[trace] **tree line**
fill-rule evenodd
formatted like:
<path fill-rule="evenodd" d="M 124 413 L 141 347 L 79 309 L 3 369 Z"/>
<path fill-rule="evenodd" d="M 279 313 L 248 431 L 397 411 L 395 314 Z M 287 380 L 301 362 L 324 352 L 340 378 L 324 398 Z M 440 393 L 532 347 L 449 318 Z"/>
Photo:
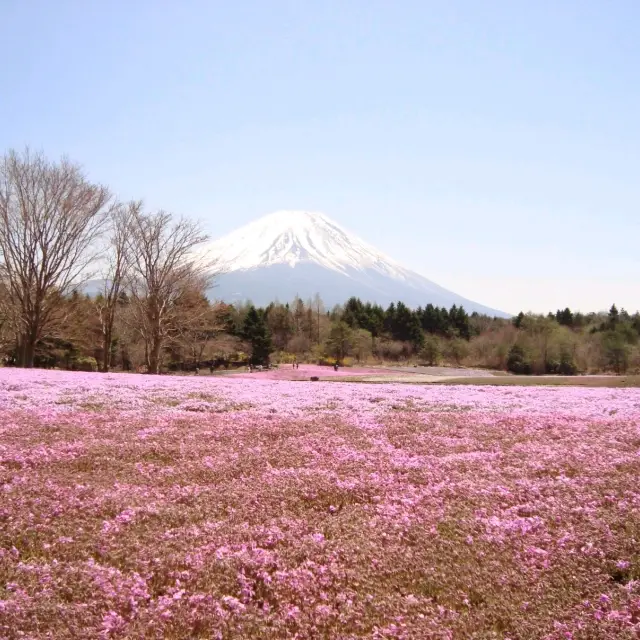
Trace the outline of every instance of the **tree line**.
<path fill-rule="evenodd" d="M 582 324 L 569 326 L 558 321 L 555 314 L 541 315 L 521 314 L 510 320 L 467 313 L 459 307 L 436 310 L 438 315 L 449 320 L 432 327 L 424 321 L 427 306 L 412 311 L 400 301 L 385 308 L 352 298 L 342 305 L 327 310 L 319 296 L 307 301 L 297 298 L 290 303 L 274 302 L 265 307 L 256 307 L 250 303 L 232 304 L 208 300 L 204 294 L 191 290 L 175 301 L 158 356 L 158 371 L 190 371 L 272 363 L 311 362 L 324 364 L 407 363 L 427 365 L 462 365 L 502 369 L 524 374 L 556 373 L 570 375 L 582 372 L 610 371 L 620 373 L 638 369 L 640 362 L 639 342 L 640 318 L 613 307 L 608 314 L 588 314 Z M 104 294 L 84 295 L 76 291 L 59 301 L 61 316 L 69 320 L 36 344 L 34 366 L 53 367 L 155 372 L 150 366 L 149 345 L 139 314 L 139 302 L 124 289 L 114 303 L 113 322 L 109 340 L 105 341 L 103 313 L 106 306 Z M 18 339 L 4 341 L 3 355 L 6 365 L 20 365 Z"/>
<path fill-rule="evenodd" d="M 0 355 L 5 364 L 22 367 L 38 366 L 151 372 L 303 360 L 328 363 L 405 362 L 430 365 L 447 364 L 505 369 L 517 373 L 572 373 L 606 371 L 621 373 L 640 369 L 640 316 L 612 306 L 608 313 L 578 313 L 567 308 L 545 315 L 520 313 L 511 320 L 467 313 L 462 306 L 438 307 L 429 303 L 412 310 L 400 300 L 385 307 L 352 297 L 342 305 L 326 309 L 320 296 L 257 307 L 248 302 L 233 305 L 207 299 L 216 273 L 215 256 L 204 255 L 201 248 L 207 237 L 197 223 L 162 211 L 148 212 L 141 201 L 118 202 L 105 186 L 89 181 L 79 166 L 66 159 L 54 163 L 29 151 L 7 153 L 0 162 Z M 87 279 L 100 285 L 92 295 L 83 293 Z"/>

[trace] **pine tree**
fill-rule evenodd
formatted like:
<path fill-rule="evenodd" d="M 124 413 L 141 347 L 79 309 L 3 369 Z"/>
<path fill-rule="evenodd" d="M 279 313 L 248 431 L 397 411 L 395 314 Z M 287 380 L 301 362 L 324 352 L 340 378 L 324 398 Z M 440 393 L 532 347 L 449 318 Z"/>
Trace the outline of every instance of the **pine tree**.
<path fill-rule="evenodd" d="M 271 338 L 263 314 L 258 312 L 254 306 L 251 306 L 246 315 L 243 326 L 242 337 L 251 344 L 251 355 L 250 362 L 254 365 L 263 365 L 268 363 L 270 354 L 272 350 Z"/>
<path fill-rule="evenodd" d="M 574 319 L 573 314 L 568 307 L 563 310 L 558 310 L 555 315 L 556 321 L 561 325 L 569 327 L 573 326 Z"/>
<path fill-rule="evenodd" d="M 344 310 L 342 316 L 342 320 L 353 329 L 364 328 L 366 324 L 366 319 L 362 302 L 357 297 L 351 297 L 345 304 Z"/>
<path fill-rule="evenodd" d="M 367 303 L 364 307 L 364 315 L 367 322 L 362 326 L 370 332 L 373 338 L 379 337 L 384 328 L 385 316 L 384 310 L 381 306 L 376 304 Z"/>
<path fill-rule="evenodd" d="M 421 347 L 424 341 L 424 336 L 421 326 L 420 321 L 415 313 L 408 308 L 403 302 L 397 302 L 394 320 L 392 327 L 392 335 L 394 339 L 406 342 L 410 342 L 417 348 Z"/>
<path fill-rule="evenodd" d="M 468 315 L 462 306 L 458 307 L 454 304 L 451 308 L 449 315 L 450 323 L 460 337 L 466 340 L 469 340 L 471 336 L 471 329 Z"/>
<path fill-rule="evenodd" d="M 520 329 L 522 325 L 525 318 L 525 314 L 521 311 L 516 317 L 514 317 L 512 321 L 514 326 L 518 329 Z"/>
<path fill-rule="evenodd" d="M 614 303 L 609 310 L 608 318 L 608 322 L 609 328 L 614 329 L 618 323 L 619 319 L 619 313 L 617 308 Z"/>
<path fill-rule="evenodd" d="M 420 318 L 422 328 L 426 333 L 435 334 L 439 332 L 440 326 L 440 320 L 439 311 L 432 303 L 428 303 L 421 313 Z"/>
<path fill-rule="evenodd" d="M 396 308 L 394 303 L 392 302 L 387 309 L 385 313 L 383 327 L 386 332 L 393 334 L 395 324 Z"/>

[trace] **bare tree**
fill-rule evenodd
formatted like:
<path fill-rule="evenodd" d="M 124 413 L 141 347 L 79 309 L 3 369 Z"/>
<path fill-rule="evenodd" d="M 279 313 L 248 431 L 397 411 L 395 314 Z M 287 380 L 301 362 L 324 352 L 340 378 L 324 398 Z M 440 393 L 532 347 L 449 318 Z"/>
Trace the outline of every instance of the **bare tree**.
<path fill-rule="evenodd" d="M 9 349 L 11 344 L 15 344 L 16 333 L 15 328 L 15 323 L 16 315 L 11 301 L 7 284 L 4 279 L 0 279 L 0 349 L 5 355 Z"/>
<path fill-rule="evenodd" d="M 98 313 L 102 336 L 102 355 L 101 370 L 105 372 L 109 371 L 111 364 L 114 326 L 117 312 L 128 273 L 130 263 L 128 250 L 129 244 L 129 234 L 134 220 L 141 210 L 142 206 L 141 202 L 132 201 L 126 205 L 120 204 L 114 208 L 111 220 L 110 232 L 106 258 L 102 292 L 95 300 L 95 306 Z"/>
<path fill-rule="evenodd" d="M 185 297 L 180 306 L 180 314 L 177 319 L 176 338 L 178 345 L 188 356 L 193 365 L 198 366 L 205 360 L 211 359 L 212 353 L 211 346 L 213 341 L 224 328 L 223 323 L 219 316 L 219 307 L 210 305 L 207 299 L 199 291 Z"/>
<path fill-rule="evenodd" d="M 60 300 L 78 287 L 89 266 L 96 257 L 96 241 L 103 231 L 109 214 L 110 194 L 105 187 L 88 182 L 79 166 L 64 158 L 58 163 L 49 162 L 42 154 L 33 154 L 27 150 L 22 154 L 11 151 L 0 160 L 0 277 L 6 284 L 17 327 L 19 366 L 32 367 L 37 343 L 62 320 Z"/>
<path fill-rule="evenodd" d="M 132 219 L 128 236 L 128 251 L 131 263 L 131 277 L 129 281 L 129 288 L 134 306 L 136 328 L 144 341 L 147 369 L 149 373 L 159 373 L 162 350 L 168 340 L 179 332 L 180 323 L 184 321 L 181 316 L 181 303 L 187 296 L 197 292 L 204 294 L 212 279 L 213 262 L 195 257 L 194 250 L 208 239 L 197 223 L 184 219 L 174 220 L 170 214 L 162 211 L 155 214 L 145 214 L 138 210 Z"/>
<path fill-rule="evenodd" d="M 321 297 L 319 293 L 316 293 L 313 299 L 312 304 L 314 310 L 316 314 L 317 332 L 317 344 L 321 344 L 321 320 L 320 322 L 321 315 L 324 311 L 324 305 Z"/>

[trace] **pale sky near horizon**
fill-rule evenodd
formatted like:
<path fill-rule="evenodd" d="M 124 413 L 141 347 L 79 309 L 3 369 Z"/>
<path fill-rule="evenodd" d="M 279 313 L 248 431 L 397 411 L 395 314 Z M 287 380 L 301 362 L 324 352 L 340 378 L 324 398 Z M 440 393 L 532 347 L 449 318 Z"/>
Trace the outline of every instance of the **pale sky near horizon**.
<path fill-rule="evenodd" d="M 640 310 L 640 8 L 638 1 L 526 1 L 326 0 L 319 2 L 171 0 L 91 1 L 0 0 L 5 55 L 0 74 L 0 151 L 29 145 L 54 158 L 64 154 L 83 164 L 90 177 L 109 185 L 121 199 L 144 198 L 148 206 L 199 218 L 214 238 L 279 208 L 322 211 L 398 261 L 446 287 L 486 305 L 516 313 L 521 309 L 544 312 L 566 306 L 584 311 L 607 309 L 613 302 L 631 311 Z"/>

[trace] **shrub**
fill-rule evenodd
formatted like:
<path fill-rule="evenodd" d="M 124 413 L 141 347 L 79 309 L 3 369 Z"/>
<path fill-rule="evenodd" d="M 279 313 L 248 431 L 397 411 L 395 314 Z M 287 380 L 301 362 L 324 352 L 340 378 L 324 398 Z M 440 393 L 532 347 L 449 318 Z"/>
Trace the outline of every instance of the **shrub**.
<path fill-rule="evenodd" d="M 507 362 L 507 370 L 515 374 L 523 375 L 527 375 L 531 374 L 532 368 L 531 363 L 522 347 L 516 344 L 514 344 L 509 351 Z"/>
<path fill-rule="evenodd" d="M 370 332 L 363 329 L 359 329 L 354 332 L 353 347 L 352 353 L 356 358 L 358 362 L 366 361 L 368 357 L 372 354 L 373 348 L 373 340 L 372 335 Z"/>
<path fill-rule="evenodd" d="M 507 366 L 507 360 L 510 347 L 516 340 L 518 331 L 510 322 L 495 329 L 489 330 L 485 334 L 473 339 L 470 343 L 471 355 L 474 366 L 485 366 L 490 368 L 504 370 Z"/>
<path fill-rule="evenodd" d="M 353 347 L 354 337 L 354 332 L 345 322 L 339 321 L 332 324 L 326 343 L 326 351 L 330 353 L 337 359 L 339 363 L 343 361 L 346 356 L 350 353 Z"/>
<path fill-rule="evenodd" d="M 602 342 L 605 367 L 611 369 L 618 374 L 626 373 L 629 366 L 631 351 L 630 347 L 621 331 L 612 330 L 602 334 Z"/>
<path fill-rule="evenodd" d="M 74 371 L 81 371 L 94 372 L 98 370 L 97 360 L 93 357 L 81 357 L 83 356 L 71 359 L 69 368 Z"/>
<path fill-rule="evenodd" d="M 572 352 L 567 349 L 562 348 L 560 352 L 560 357 L 557 370 L 559 374 L 564 375 L 576 375 L 578 372 L 578 367 L 576 363 Z"/>
<path fill-rule="evenodd" d="M 425 364 L 431 366 L 437 365 L 441 357 L 441 348 L 439 339 L 434 335 L 429 334 L 425 338 L 425 343 L 418 356 L 419 361 L 421 364 Z"/>
<path fill-rule="evenodd" d="M 458 365 L 460 365 L 464 359 L 468 356 L 470 350 L 467 341 L 460 338 L 453 338 L 448 343 L 446 349 L 446 355 L 448 359 Z"/>
<path fill-rule="evenodd" d="M 386 340 L 381 340 L 378 345 L 378 355 L 387 360 L 398 360 L 408 355 L 411 351 L 411 345 L 400 341 Z"/>
<path fill-rule="evenodd" d="M 273 358 L 274 361 L 280 364 L 291 364 L 297 360 L 296 355 L 292 353 L 284 351 L 282 351 L 275 354 Z"/>
<path fill-rule="evenodd" d="M 545 374 L 556 374 L 560 373 L 560 361 L 556 359 L 550 359 L 545 362 Z"/>
<path fill-rule="evenodd" d="M 348 357 L 343 358 L 341 361 L 337 361 L 336 358 L 330 357 L 322 357 L 317 360 L 317 364 L 321 366 L 333 366 L 337 363 L 342 367 L 353 367 L 355 362 L 354 358 Z"/>
<path fill-rule="evenodd" d="M 303 354 L 308 352 L 311 347 L 311 343 L 308 337 L 304 335 L 298 335 L 291 338 L 287 343 L 286 347 L 287 351 L 293 355 L 296 354 Z"/>

